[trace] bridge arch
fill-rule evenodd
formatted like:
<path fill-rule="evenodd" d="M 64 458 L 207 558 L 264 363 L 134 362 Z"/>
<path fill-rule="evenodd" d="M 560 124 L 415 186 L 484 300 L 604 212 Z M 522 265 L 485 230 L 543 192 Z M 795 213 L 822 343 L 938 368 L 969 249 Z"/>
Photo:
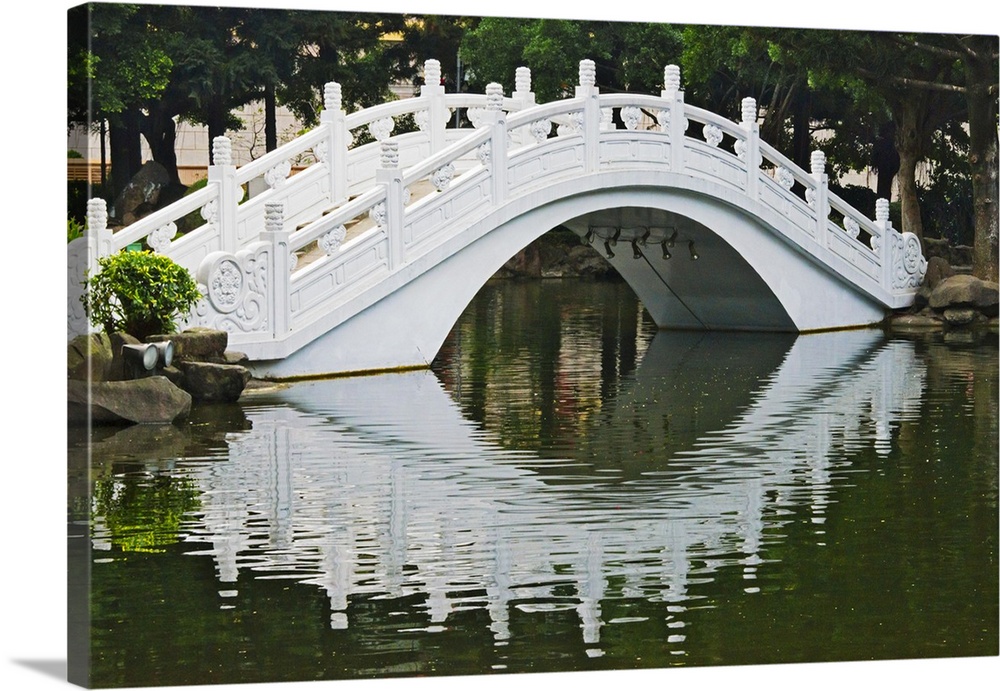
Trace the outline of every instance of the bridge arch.
<path fill-rule="evenodd" d="M 318 374 L 428 366 L 468 304 L 499 268 L 524 247 L 557 226 L 565 225 L 584 237 L 592 225 L 598 227 L 590 243 L 604 255 L 604 238 L 619 219 L 624 227 L 608 260 L 636 293 L 659 328 L 727 330 L 804 331 L 830 328 L 831 316 L 843 327 L 872 324 L 884 319 L 884 309 L 872 299 L 846 287 L 835 273 L 822 269 L 771 224 L 781 226 L 782 218 L 719 186 L 667 172 L 640 176 L 622 171 L 610 171 L 550 184 L 494 210 L 451 241 L 456 245 L 419 257 L 406 267 L 407 281 L 371 306 L 330 329 L 288 357 L 255 363 L 259 375 L 286 379 L 304 372 Z M 669 260 L 663 257 L 664 228 L 678 230 Z M 643 223 L 654 223 L 654 233 L 640 246 Z M 692 260 L 687 242 L 692 241 L 699 259 Z M 643 258 L 634 257 L 633 237 Z"/>

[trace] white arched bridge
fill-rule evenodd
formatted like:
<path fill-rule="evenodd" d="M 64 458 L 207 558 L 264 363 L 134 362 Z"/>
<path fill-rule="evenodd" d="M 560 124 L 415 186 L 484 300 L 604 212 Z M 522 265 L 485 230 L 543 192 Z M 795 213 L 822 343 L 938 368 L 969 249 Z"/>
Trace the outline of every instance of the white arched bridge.
<path fill-rule="evenodd" d="M 661 95 L 601 94 L 595 85 L 593 61 L 582 61 L 574 97 L 536 105 L 527 68 L 518 69 L 515 92 L 505 97 L 499 84 L 490 84 L 485 95 L 444 93 L 437 61 L 429 60 L 420 96 L 390 102 L 348 115 L 342 110 L 339 84 L 327 84 L 320 126 L 239 169 L 232 164 L 228 139 L 215 139 L 207 187 L 116 232 L 109 231 L 103 200 L 91 201 L 86 236 L 70 244 L 70 333 L 88 329 L 77 295 L 84 270 L 96 271 L 96 258 L 141 242 L 190 269 L 205 295 L 186 323 L 229 331 L 231 348 L 248 353 L 257 376 L 281 378 L 429 365 L 458 317 L 486 280 L 522 247 L 557 225 L 569 227 L 607 259 L 630 284 L 659 328 L 812 332 L 880 323 L 890 310 L 909 306 L 927 268 L 917 236 L 895 230 L 888 219 L 888 200 L 878 200 L 875 220 L 867 218 L 829 190 L 823 153 L 813 153 L 810 171 L 804 171 L 759 138 L 756 102 L 744 98 L 740 123 L 684 103 L 678 67 L 667 66 Z M 204 224 L 178 238 L 176 223 L 199 212 Z"/>

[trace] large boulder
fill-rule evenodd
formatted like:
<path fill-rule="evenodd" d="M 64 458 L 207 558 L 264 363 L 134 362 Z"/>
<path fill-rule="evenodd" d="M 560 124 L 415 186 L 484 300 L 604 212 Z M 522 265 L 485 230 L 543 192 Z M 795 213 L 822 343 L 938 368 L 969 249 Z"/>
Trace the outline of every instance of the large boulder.
<path fill-rule="evenodd" d="M 70 423 L 85 423 L 88 417 L 96 424 L 170 423 L 189 414 L 193 396 L 171 383 L 165 376 L 154 376 L 124 381 L 100 381 L 68 380 L 68 415 Z"/>
<path fill-rule="evenodd" d="M 164 166 L 154 161 L 148 161 L 140 169 L 116 198 L 113 206 L 115 218 L 125 225 L 132 223 L 155 210 L 164 191 L 170 187 L 171 183 L 170 175 Z"/>
<path fill-rule="evenodd" d="M 252 377 L 249 369 L 240 365 L 190 361 L 181 361 L 175 364 L 182 376 L 177 384 L 190 394 L 195 401 L 218 402 L 236 402 Z"/>
<path fill-rule="evenodd" d="M 969 275 L 962 274 L 945 278 L 938 283 L 929 296 L 929 306 L 934 310 L 942 313 L 950 309 L 973 309 L 986 316 L 996 316 L 998 312 L 998 283 L 985 281 Z"/>
<path fill-rule="evenodd" d="M 943 280 L 951 277 L 955 275 L 955 271 L 947 260 L 938 256 L 933 256 L 928 259 L 927 268 L 923 285 L 932 290 Z"/>
<path fill-rule="evenodd" d="M 137 339 L 125 333 L 108 334 L 101 332 L 78 336 L 68 343 L 68 379 L 99 381 L 117 381 L 125 378 L 122 354 L 122 347 L 127 344 L 140 344 Z"/>
<path fill-rule="evenodd" d="M 114 354 L 111 340 L 104 332 L 79 335 L 68 343 L 68 378 L 72 380 L 86 380 L 103 381 L 112 378 Z"/>
<path fill-rule="evenodd" d="M 174 347 L 174 359 L 179 360 L 223 362 L 225 358 L 225 353 L 228 343 L 228 332 L 201 327 L 192 327 L 180 333 L 149 336 L 147 340 L 151 342 L 170 340 Z"/>

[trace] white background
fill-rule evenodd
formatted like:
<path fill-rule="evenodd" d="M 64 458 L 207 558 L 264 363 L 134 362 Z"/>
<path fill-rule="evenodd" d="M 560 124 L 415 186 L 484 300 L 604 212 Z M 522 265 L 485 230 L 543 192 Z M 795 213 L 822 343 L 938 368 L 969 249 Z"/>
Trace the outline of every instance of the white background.
<path fill-rule="evenodd" d="M 0 460 L 0 496 L 3 561 L 0 565 L 1 688 L 17 690 L 65 688 L 65 405 L 64 370 L 65 278 L 64 265 L 65 191 L 65 16 L 73 2 L 43 3 L 9 3 L 2 28 L 3 73 L 2 146 L 3 262 L 2 280 L 3 332 L 0 359 L 4 380 L 2 410 L 4 448 Z M 192 4 L 446 14 L 497 14 L 515 16 L 829 28 L 998 33 L 998 12 L 994 0 L 967 0 L 938 4 L 841 0 L 837 2 L 750 2 L 676 3 L 635 4 L 556 1 L 543 4 L 521 0 L 487 6 L 455 0 L 245 1 L 219 0 Z M 211 689 L 249 691 L 339 690 L 379 691 L 500 689 L 515 685 L 528 691 L 571 684 L 583 690 L 628 685 L 634 689 L 691 688 L 841 689 L 845 686 L 900 689 L 977 688 L 1000 678 L 1000 657 L 953 660 L 820 664 L 662 670 L 658 671 L 535 675 L 216 686 Z"/>

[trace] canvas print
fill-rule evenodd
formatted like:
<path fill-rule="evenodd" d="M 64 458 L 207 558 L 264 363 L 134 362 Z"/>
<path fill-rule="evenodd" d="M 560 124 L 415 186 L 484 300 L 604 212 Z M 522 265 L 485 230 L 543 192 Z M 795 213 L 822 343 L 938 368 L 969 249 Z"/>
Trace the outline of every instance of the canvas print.
<path fill-rule="evenodd" d="M 87 3 L 68 10 L 67 325 L 69 682 L 90 688 L 460 677 L 689 667 L 998 656 L 997 35 L 413 13 L 237 6 Z"/>

